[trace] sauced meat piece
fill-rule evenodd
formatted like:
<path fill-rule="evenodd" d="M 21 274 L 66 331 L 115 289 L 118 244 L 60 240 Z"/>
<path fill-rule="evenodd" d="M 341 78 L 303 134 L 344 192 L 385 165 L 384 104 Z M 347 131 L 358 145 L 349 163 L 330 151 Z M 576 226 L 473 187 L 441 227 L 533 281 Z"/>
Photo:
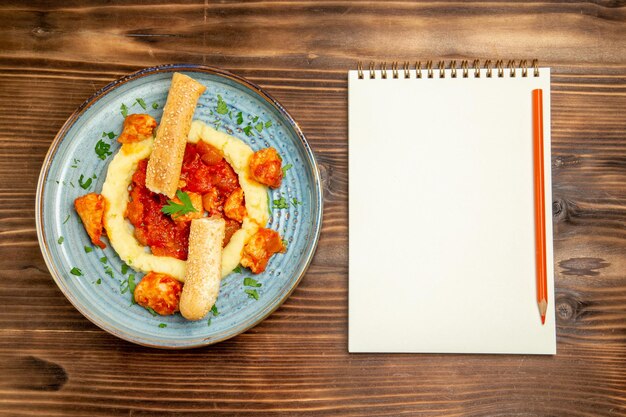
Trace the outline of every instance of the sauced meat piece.
<path fill-rule="evenodd" d="M 223 198 L 220 194 L 216 188 L 210 188 L 207 193 L 202 196 L 203 207 L 209 214 L 209 216 L 217 215 L 221 217 L 221 214 L 223 210 Z"/>
<path fill-rule="evenodd" d="M 136 287 L 134 293 L 134 299 L 141 306 L 150 308 L 160 315 L 169 315 L 173 314 L 179 310 L 179 301 L 183 286 L 178 280 L 168 275 L 154 272 L 151 272 L 144 276 L 140 283 Z"/>
<path fill-rule="evenodd" d="M 241 263 L 242 266 L 250 268 L 252 272 L 256 274 L 261 273 L 265 270 L 268 262 L 272 255 L 279 252 L 284 253 L 286 249 L 279 234 L 272 229 L 260 228 L 249 240 L 244 247 Z"/>
<path fill-rule="evenodd" d="M 269 186 L 273 188 L 278 188 L 281 184 L 283 176 L 282 165 L 282 160 L 275 148 L 271 147 L 256 152 L 250 157 L 249 169 L 251 177 L 258 182 Z"/>
<path fill-rule="evenodd" d="M 203 194 L 207 193 L 212 187 L 216 187 L 221 194 L 227 196 L 239 187 L 238 177 L 230 165 L 222 158 L 218 161 L 209 165 L 203 161 L 202 157 L 207 155 L 207 152 L 201 155 L 197 146 L 192 144 L 187 144 L 181 172 L 181 180 L 185 182 L 185 186 L 184 191 L 188 191 L 197 192 Z"/>
<path fill-rule="evenodd" d="M 133 114 L 127 116 L 124 121 L 122 133 L 120 135 L 117 140 L 122 144 L 142 141 L 152 136 L 157 124 L 156 120 L 147 114 Z"/>
<path fill-rule="evenodd" d="M 150 247 L 155 256 L 171 256 L 183 260 L 187 259 L 187 253 L 189 230 L 189 222 L 177 222 L 161 211 L 162 207 L 167 204 L 167 197 L 161 194 L 152 193 L 145 186 L 147 160 L 141 160 L 138 165 L 137 169 L 133 175 L 130 194 L 130 200 L 127 206 L 126 216 L 134 227 L 134 234 L 140 244 Z"/>
<path fill-rule="evenodd" d="M 106 248 L 106 244 L 101 241 L 101 238 L 103 230 L 103 219 L 105 204 L 105 199 L 100 194 L 90 193 L 76 199 L 74 203 L 75 208 L 82 221 L 86 231 L 90 238 L 92 243 L 103 249 Z"/>
<path fill-rule="evenodd" d="M 201 155 L 201 159 L 205 164 L 210 165 L 214 165 L 218 163 L 223 159 L 223 155 L 221 151 L 217 148 L 201 140 L 197 144 L 197 152 Z"/>
<path fill-rule="evenodd" d="M 240 223 L 242 222 L 247 213 L 245 205 L 243 189 L 239 188 L 229 195 L 224 204 L 224 212 L 225 216 L 231 219 L 235 220 Z"/>
<path fill-rule="evenodd" d="M 230 242 L 231 238 L 235 232 L 236 232 L 241 228 L 241 224 L 235 220 L 230 219 L 226 218 L 225 220 L 226 224 L 225 231 L 225 235 L 223 243 L 223 247 L 224 247 Z"/>

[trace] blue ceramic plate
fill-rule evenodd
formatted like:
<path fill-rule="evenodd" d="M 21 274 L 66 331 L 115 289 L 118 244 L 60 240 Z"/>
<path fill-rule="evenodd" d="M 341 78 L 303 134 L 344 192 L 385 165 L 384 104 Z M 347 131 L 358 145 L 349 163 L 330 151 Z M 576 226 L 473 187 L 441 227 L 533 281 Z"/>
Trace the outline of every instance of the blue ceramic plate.
<path fill-rule="evenodd" d="M 66 122 L 54 140 L 44 162 L 38 183 L 36 215 L 39 244 L 52 277 L 68 299 L 84 316 L 103 329 L 125 340 L 144 345 L 166 348 L 186 348 L 212 344 L 234 336 L 258 324 L 284 302 L 302 278 L 310 262 L 317 244 L 321 227 L 322 205 L 320 177 L 313 153 L 298 126 L 279 103 L 258 87 L 242 78 L 218 69 L 189 65 L 171 65 L 145 69 L 109 84 L 86 101 Z M 125 267 L 110 245 L 104 250 L 92 245 L 73 207 L 74 198 L 91 191 L 100 192 L 112 154 L 100 159 L 95 150 L 97 143 L 109 145 L 113 156 L 119 148 L 116 138 L 121 131 L 124 110 L 128 113 L 147 113 L 160 120 L 173 73 L 177 70 L 206 85 L 207 90 L 200 99 L 194 117 L 245 141 L 255 150 L 271 146 L 275 147 L 283 158 L 283 164 L 292 166 L 287 171 L 281 187 L 268 193 L 271 201 L 284 199 L 288 207 L 272 209 L 268 227 L 277 230 L 287 242 L 287 253 L 273 256 L 265 272 L 254 277 L 246 268 L 223 279 L 215 311 L 203 320 L 195 322 L 186 321 L 178 314 L 166 317 L 154 316 L 140 306 L 132 304 L 128 281 L 132 273 L 137 283 L 143 275 Z M 262 285 L 255 288 L 243 285 L 245 277 L 253 277 Z M 247 293 L 247 289 L 257 291 L 258 299 Z M 81 276 L 73 275 L 71 270 L 83 272 Z"/>

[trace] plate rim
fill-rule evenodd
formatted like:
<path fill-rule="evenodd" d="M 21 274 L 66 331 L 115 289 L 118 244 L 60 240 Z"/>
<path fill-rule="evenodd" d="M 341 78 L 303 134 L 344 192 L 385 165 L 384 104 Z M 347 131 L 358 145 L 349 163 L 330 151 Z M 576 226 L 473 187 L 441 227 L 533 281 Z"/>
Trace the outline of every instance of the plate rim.
<path fill-rule="evenodd" d="M 297 287 L 309 268 L 317 248 L 322 228 L 323 210 L 323 189 L 320 171 L 315 155 L 298 124 L 284 107 L 268 93 L 259 86 L 243 77 L 219 68 L 198 64 L 166 64 L 144 68 L 124 76 L 109 83 L 90 96 L 67 118 L 52 141 L 42 164 L 36 189 L 35 214 L 37 236 L 40 250 L 50 274 L 65 297 L 84 317 L 101 329 L 121 339 L 138 345 L 155 348 L 176 350 L 196 348 L 212 345 L 234 337 L 254 327 L 266 319 L 286 301 Z M 248 323 L 238 325 L 221 337 L 210 340 L 204 339 L 180 345 L 154 344 L 141 339 L 132 338 L 132 335 L 120 331 L 90 312 L 89 308 L 83 306 L 62 283 L 62 276 L 53 261 L 50 249 L 47 244 L 43 218 L 44 190 L 50 167 L 58 148 L 73 125 L 89 108 L 107 94 L 125 83 L 156 73 L 177 71 L 206 73 L 229 79 L 250 89 L 273 107 L 286 119 L 300 141 L 309 159 L 315 188 L 313 201 L 318 204 L 319 210 L 312 215 L 314 236 L 305 251 L 306 261 L 296 273 L 297 277 L 276 303 L 265 310 L 261 310 L 259 315 Z"/>

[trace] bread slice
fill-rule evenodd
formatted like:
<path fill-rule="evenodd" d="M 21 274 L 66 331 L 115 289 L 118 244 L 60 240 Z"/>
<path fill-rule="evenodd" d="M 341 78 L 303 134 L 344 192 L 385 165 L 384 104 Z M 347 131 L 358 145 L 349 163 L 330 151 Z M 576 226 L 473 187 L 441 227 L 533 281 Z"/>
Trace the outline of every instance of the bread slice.
<path fill-rule="evenodd" d="M 209 311 L 215 303 L 219 292 L 221 277 L 222 248 L 225 232 L 225 221 L 221 218 L 203 218 L 192 220 L 190 230 L 188 256 L 185 280 L 179 304 L 181 314 L 188 320 L 198 320 L 203 318 Z"/>
<path fill-rule="evenodd" d="M 146 185 L 148 189 L 156 193 L 161 193 L 173 199 L 177 189 L 188 135 L 198 99 L 207 88 L 193 79 L 180 73 L 174 73 L 162 118 L 157 130 L 152 153 L 149 160 L 146 173 Z"/>

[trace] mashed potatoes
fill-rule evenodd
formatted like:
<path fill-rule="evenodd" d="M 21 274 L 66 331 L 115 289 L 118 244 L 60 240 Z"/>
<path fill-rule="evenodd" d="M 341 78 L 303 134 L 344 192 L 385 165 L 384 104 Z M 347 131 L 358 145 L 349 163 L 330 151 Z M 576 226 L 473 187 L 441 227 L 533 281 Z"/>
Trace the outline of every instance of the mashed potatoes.
<path fill-rule="evenodd" d="M 152 151 L 153 139 L 148 139 L 137 143 L 125 144 L 115 156 L 109 166 L 106 179 L 102 189 L 102 195 L 107 201 L 104 217 L 104 223 L 110 243 L 122 260 L 135 269 L 146 273 L 152 271 L 170 275 L 181 281 L 185 280 L 186 262 L 172 257 L 152 255 L 148 247 L 140 245 L 133 233 L 133 227 L 124 216 L 129 198 L 128 188 L 139 161 L 148 157 Z M 218 131 L 199 121 L 193 121 L 187 142 L 196 143 L 201 139 L 222 151 L 226 160 L 238 175 L 240 185 L 244 192 L 247 215 L 242 222 L 242 228 L 235 233 L 223 251 L 222 264 L 222 277 L 226 276 L 240 263 L 242 251 L 245 243 L 260 227 L 264 227 L 268 220 L 267 192 L 266 187 L 251 179 L 248 174 L 248 163 L 253 151 L 246 143 L 234 137 Z"/>

